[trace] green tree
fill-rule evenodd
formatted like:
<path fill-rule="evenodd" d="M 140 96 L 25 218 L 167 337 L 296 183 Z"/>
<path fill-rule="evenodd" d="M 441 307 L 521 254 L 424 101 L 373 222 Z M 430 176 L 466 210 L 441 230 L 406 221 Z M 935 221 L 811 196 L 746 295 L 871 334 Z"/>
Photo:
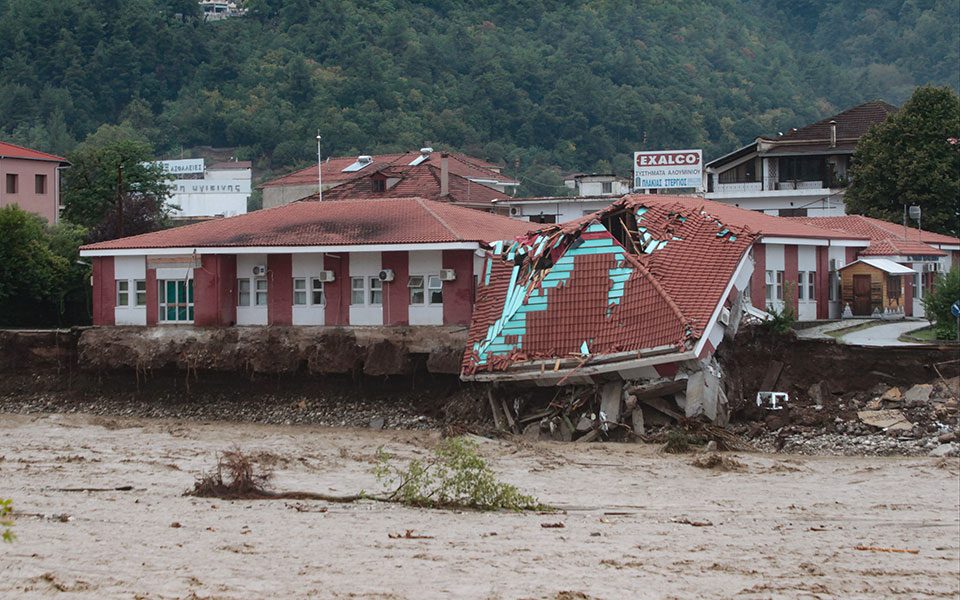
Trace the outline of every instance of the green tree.
<path fill-rule="evenodd" d="M 151 144 L 128 127 L 104 125 L 91 135 L 67 157 L 73 165 L 66 173 L 64 184 L 64 218 L 89 229 L 91 241 L 110 239 L 157 230 L 165 224 L 170 208 L 166 203 L 170 196 L 169 177 L 154 160 L 154 153 Z"/>
<path fill-rule="evenodd" d="M 960 266 L 955 266 L 943 276 L 938 278 L 932 291 L 923 298 L 923 302 L 926 315 L 934 323 L 937 339 L 954 340 L 957 336 L 957 321 L 951 312 L 951 307 L 954 302 L 960 302 Z"/>
<path fill-rule="evenodd" d="M 52 249 L 43 219 L 14 206 L 0 208 L 0 263 L 0 304 L 5 308 L 0 313 L 0 325 L 11 326 L 40 326 L 55 323 L 62 292 L 62 285 L 70 270 L 67 259 Z"/>
<path fill-rule="evenodd" d="M 910 99 L 899 111 L 871 129 L 860 141 L 855 151 L 851 176 L 852 182 L 845 198 L 848 211 L 896 222 L 901 220 L 904 205 L 919 205 L 922 210 L 922 224 L 925 229 L 957 236 L 960 190 L 960 145 L 956 142 L 960 134 L 960 97 L 951 88 L 919 87 Z"/>

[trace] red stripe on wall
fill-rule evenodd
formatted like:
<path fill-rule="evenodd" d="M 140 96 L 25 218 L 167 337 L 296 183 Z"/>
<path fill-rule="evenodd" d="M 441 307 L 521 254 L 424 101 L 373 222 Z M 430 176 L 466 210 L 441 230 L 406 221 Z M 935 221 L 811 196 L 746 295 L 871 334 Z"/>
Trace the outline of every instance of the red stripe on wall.
<path fill-rule="evenodd" d="M 784 301 L 787 301 L 787 290 L 791 290 L 794 311 L 797 315 L 799 311 L 798 274 L 798 245 L 784 245 L 784 260 L 785 264 L 784 273 L 785 284 L 784 291 Z"/>
<path fill-rule="evenodd" d="M 852 263 L 857 260 L 858 248 L 849 246 L 845 248 L 845 264 L 847 265 Z"/>
<path fill-rule="evenodd" d="M 474 255 L 472 250 L 443 250 L 442 255 L 442 269 L 454 269 L 456 277 L 454 281 L 443 282 L 443 325 L 469 325 L 472 313 L 474 296 L 474 284 L 473 261 Z"/>
<path fill-rule="evenodd" d="M 147 295 L 146 314 L 146 324 L 149 326 L 156 326 L 158 322 L 159 310 L 159 295 L 157 275 L 155 268 L 146 268 L 146 291 Z"/>
<path fill-rule="evenodd" d="M 93 257 L 93 325 L 115 325 L 115 318 L 116 290 L 114 257 L 110 256 Z"/>
<path fill-rule="evenodd" d="M 267 255 L 268 269 L 268 325 L 292 325 L 292 254 L 271 254 Z"/>
<path fill-rule="evenodd" d="M 381 268 L 394 270 L 394 280 L 384 284 L 384 325 L 405 325 L 409 323 L 409 292 L 407 287 L 409 272 L 409 253 L 405 251 L 381 252 Z"/>
<path fill-rule="evenodd" d="M 324 269 L 334 271 L 334 281 L 324 284 L 325 300 L 324 320 L 326 325 L 349 325 L 350 280 L 349 275 L 349 253 L 341 253 L 334 255 L 324 254 Z"/>

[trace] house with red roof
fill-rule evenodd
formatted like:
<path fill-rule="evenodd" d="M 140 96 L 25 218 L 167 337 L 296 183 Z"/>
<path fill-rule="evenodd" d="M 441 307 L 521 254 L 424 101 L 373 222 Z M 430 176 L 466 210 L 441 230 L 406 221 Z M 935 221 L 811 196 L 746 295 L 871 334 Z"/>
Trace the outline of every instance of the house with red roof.
<path fill-rule="evenodd" d="M 322 197 L 323 201 L 364 198 L 369 199 L 415 197 L 447 202 L 474 209 L 506 214 L 508 209 L 500 203 L 510 199 L 508 195 L 494 188 L 450 172 L 448 157 L 442 157 L 439 165 L 424 163 L 416 166 L 402 165 L 390 165 L 378 169 L 324 192 Z M 320 200 L 319 194 L 313 194 L 303 200 Z"/>
<path fill-rule="evenodd" d="M 868 246 L 857 253 L 859 258 L 876 258 L 891 261 L 912 270 L 912 275 L 904 279 L 904 309 L 906 316 L 924 317 L 923 297 L 933 289 L 937 276 L 960 264 L 960 238 L 913 228 L 861 215 L 847 215 L 831 217 L 799 217 L 790 219 L 822 230 L 866 237 L 869 241 Z"/>
<path fill-rule="evenodd" d="M 16 205 L 26 211 L 34 213 L 44 218 L 50 223 L 56 223 L 59 219 L 61 187 L 60 180 L 60 169 L 70 165 L 65 158 L 5 142 L 0 141 L 0 206 Z"/>
<path fill-rule="evenodd" d="M 882 101 L 872 101 L 857 106 L 809 125 L 778 134 L 758 137 L 754 142 L 705 164 L 706 198 L 750 210 L 757 210 L 780 216 L 839 216 L 845 214 L 844 195 L 848 180 L 848 169 L 857 142 L 873 126 L 885 120 L 897 108 Z"/>
<path fill-rule="evenodd" d="M 440 152 L 428 147 L 418 151 L 377 155 L 363 155 L 351 157 L 329 157 L 323 160 L 319 168 L 316 164 L 263 183 L 260 187 L 263 192 L 263 206 L 267 208 L 295 201 L 318 193 L 318 184 L 322 183 L 322 188 L 325 192 L 351 181 L 365 178 L 372 173 L 388 167 L 399 168 L 424 166 L 441 167 L 442 157 L 446 156 L 448 160 L 448 171 L 475 184 L 486 186 L 505 194 L 519 185 L 519 181 L 501 174 L 500 167 L 481 159 L 454 152 Z"/>
<path fill-rule="evenodd" d="M 353 200 L 293 203 L 251 213 L 82 246 L 79 255 L 92 259 L 94 325 L 189 326 L 224 327 L 236 325 L 325 325 L 348 326 L 401 325 L 469 325 L 473 307 L 475 280 L 482 250 L 495 240 L 511 239 L 528 231 L 528 225 L 505 217 L 447 203 L 415 198 L 386 198 L 376 202 Z"/>
<path fill-rule="evenodd" d="M 511 242 L 495 244 L 483 263 L 474 315 L 462 366 L 462 377 L 471 380 L 521 380 L 550 385 L 588 381 L 595 377 L 618 377 L 625 380 L 672 378 L 689 363 L 695 371 L 708 364 L 726 329 L 736 330 L 754 267 L 749 252 L 761 234 L 741 224 L 732 224 L 685 198 L 660 196 L 657 202 L 647 202 L 652 196 L 633 195 L 617 200 L 606 209 L 573 222 L 545 227 Z"/>

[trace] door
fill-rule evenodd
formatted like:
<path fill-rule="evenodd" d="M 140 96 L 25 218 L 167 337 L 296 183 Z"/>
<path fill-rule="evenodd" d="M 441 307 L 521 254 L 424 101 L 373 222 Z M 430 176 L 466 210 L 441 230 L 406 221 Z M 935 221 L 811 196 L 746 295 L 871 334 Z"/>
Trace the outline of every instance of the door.
<path fill-rule="evenodd" d="M 871 275 L 853 275 L 853 282 L 854 304 L 852 308 L 855 315 L 862 316 L 867 316 L 871 315 Z"/>

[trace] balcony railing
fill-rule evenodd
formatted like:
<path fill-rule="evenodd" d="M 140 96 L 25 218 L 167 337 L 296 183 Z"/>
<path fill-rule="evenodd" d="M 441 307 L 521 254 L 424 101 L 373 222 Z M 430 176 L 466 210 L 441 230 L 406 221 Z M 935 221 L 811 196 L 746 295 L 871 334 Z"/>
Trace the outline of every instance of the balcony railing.
<path fill-rule="evenodd" d="M 741 183 L 718 183 L 715 190 L 718 193 L 734 193 L 757 192 L 762 191 L 762 186 L 761 182 L 745 182 Z"/>

